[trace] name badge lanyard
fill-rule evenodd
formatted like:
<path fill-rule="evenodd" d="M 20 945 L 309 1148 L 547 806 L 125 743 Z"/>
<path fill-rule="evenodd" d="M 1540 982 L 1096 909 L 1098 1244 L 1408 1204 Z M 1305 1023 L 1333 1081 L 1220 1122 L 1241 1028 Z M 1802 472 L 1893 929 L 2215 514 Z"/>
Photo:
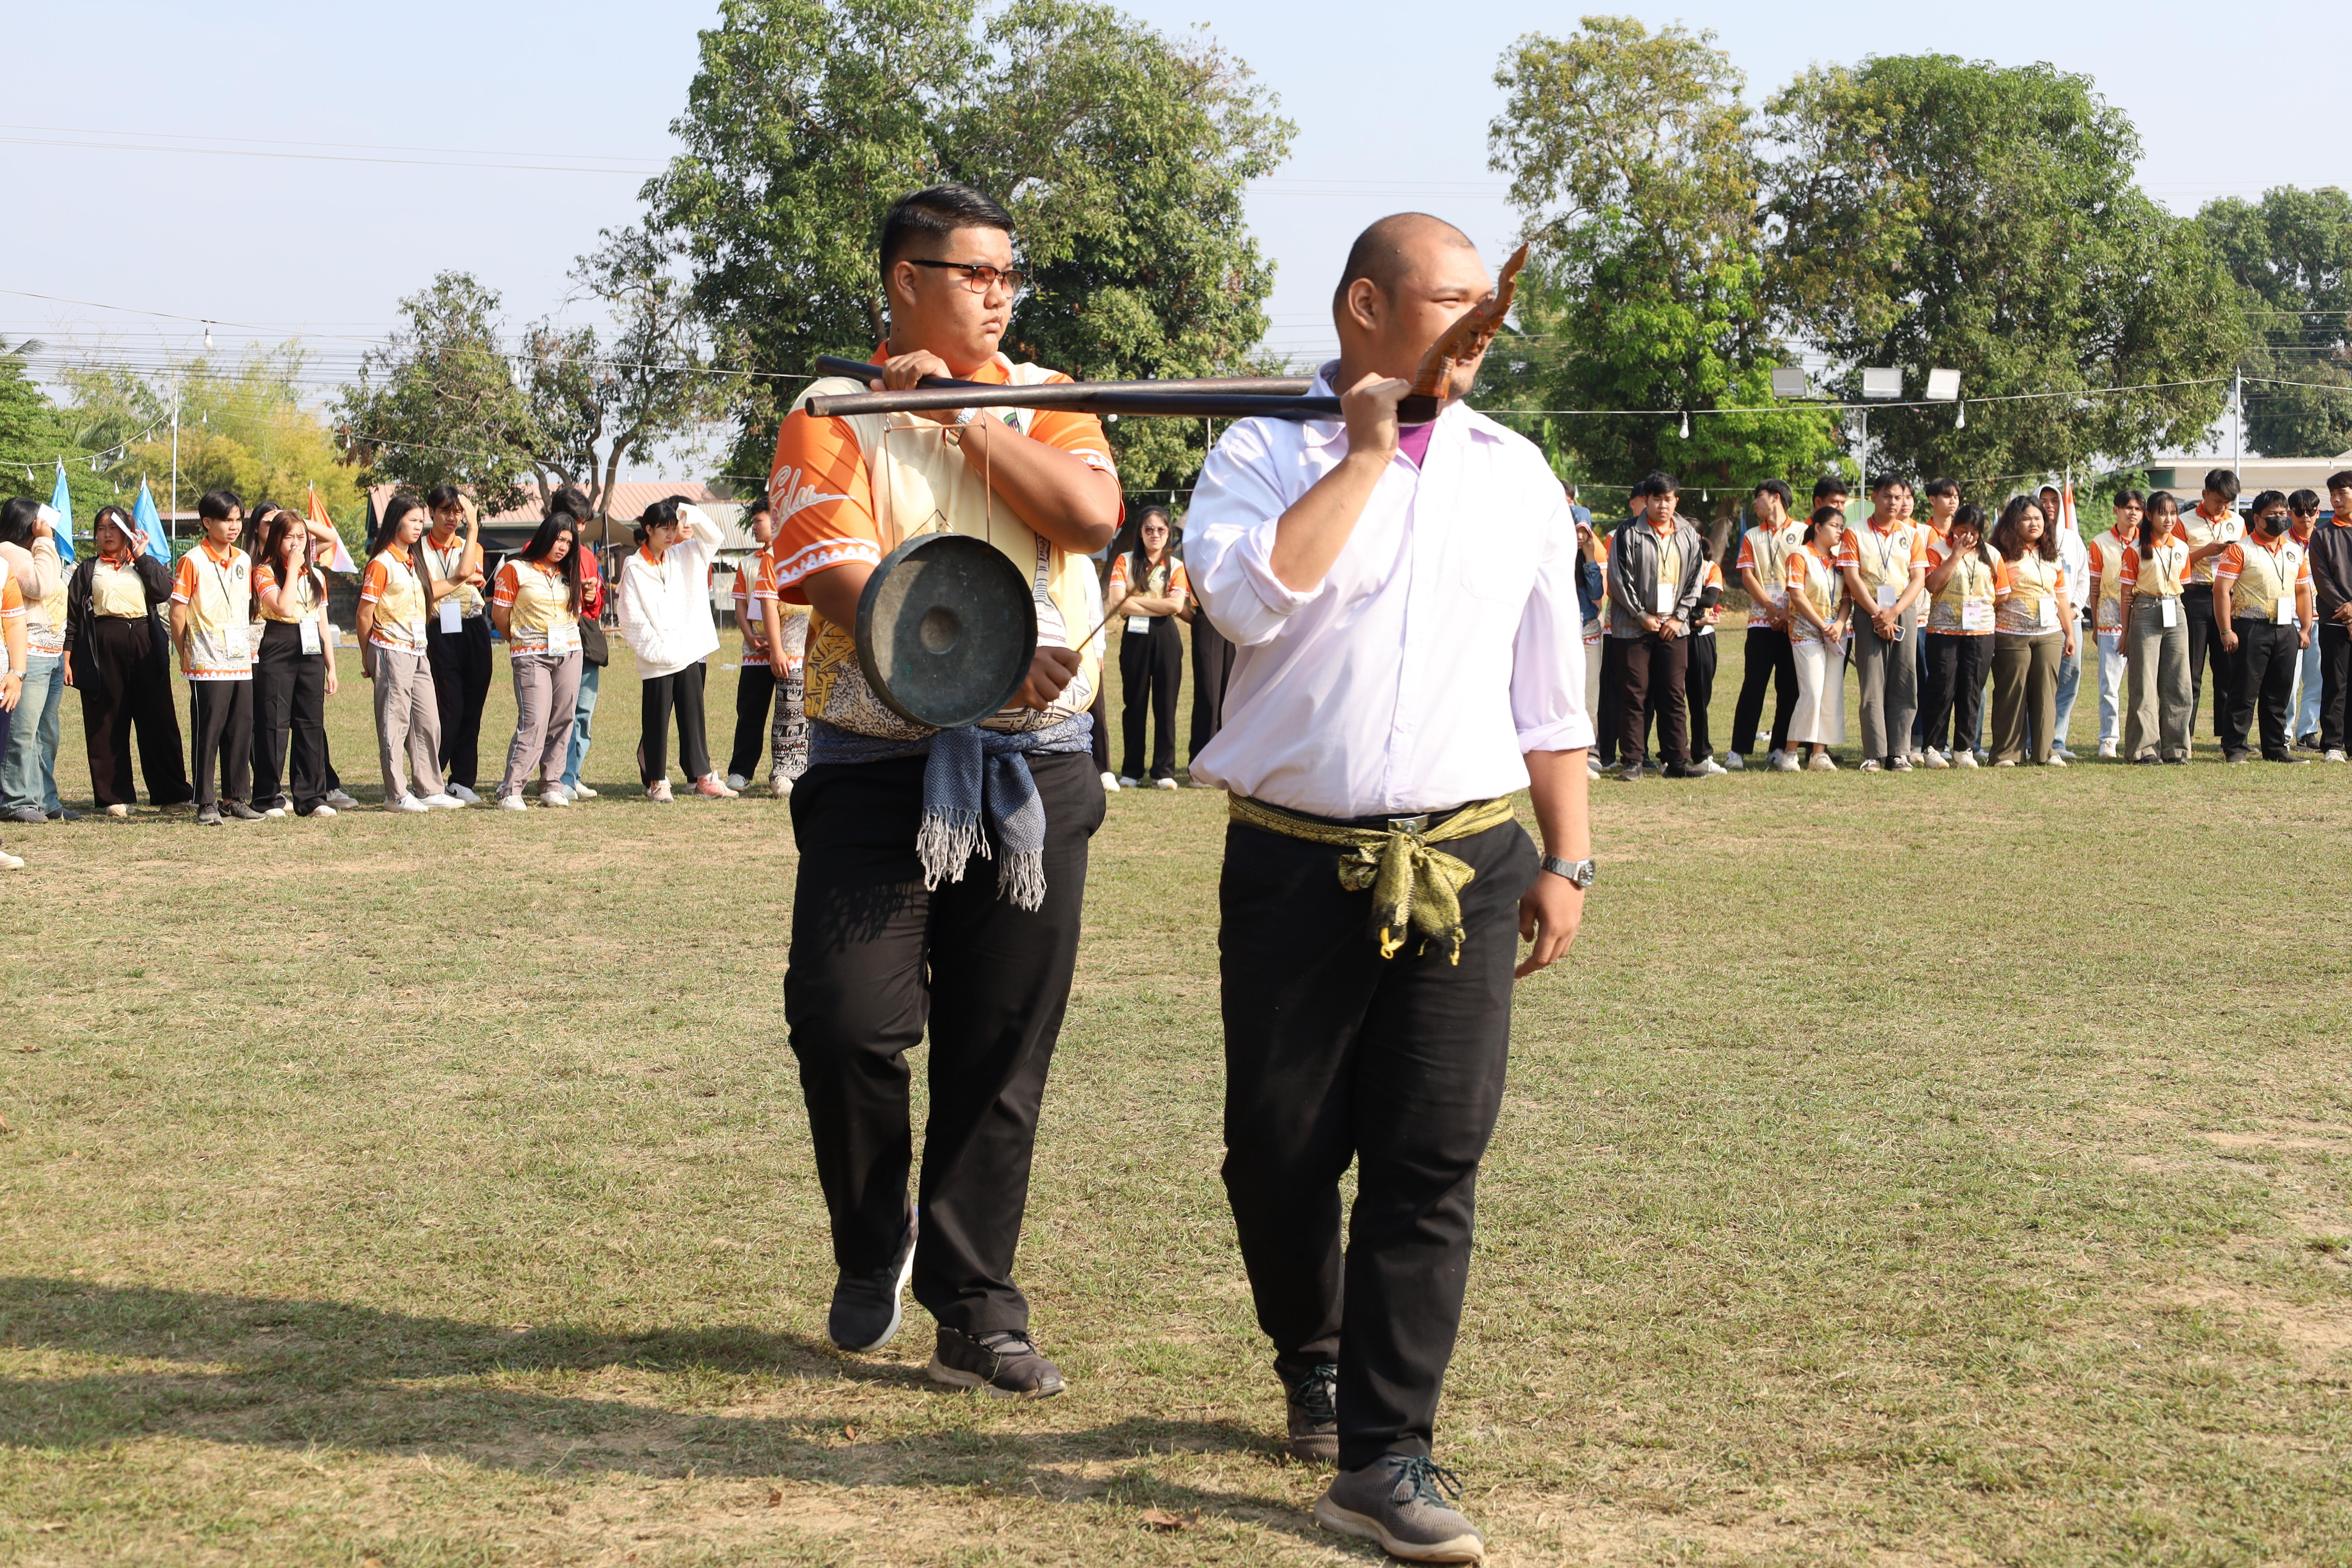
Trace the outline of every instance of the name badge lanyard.
<path fill-rule="evenodd" d="M 1884 541 L 1884 544 L 1873 543 L 1869 547 L 1874 558 L 1878 575 L 1881 579 L 1891 574 L 1894 550 L 1897 541 L 1894 532 L 1890 531 L 1877 537 Z M 1900 595 L 1900 587 L 1881 583 L 1875 586 L 1880 608 L 1892 608 Z M 1864 535 L 1878 535 L 1878 531 L 1865 527 Z M 1907 548 L 1909 541 L 1907 531 L 1901 542 Z"/>
<path fill-rule="evenodd" d="M 439 631 L 446 636 L 461 631 L 461 615 L 457 588 L 453 587 L 438 607 Z M 454 581 L 459 573 L 451 569 L 446 555 L 426 539 L 422 542 L 439 578 Z M 458 566 L 463 567 L 464 546 L 459 544 L 457 550 Z"/>
<path fill-rule="evenodd" d="M 224 630 L 226 650 L 232 658 L 243 658 L 249 657 L 248 629 L 243 623 L 230 625 Z M 234 623 L 233 605 L 225 569 L 206 552 L 201 552 L 211 567 L 220 591 L 223 611 Z"/>

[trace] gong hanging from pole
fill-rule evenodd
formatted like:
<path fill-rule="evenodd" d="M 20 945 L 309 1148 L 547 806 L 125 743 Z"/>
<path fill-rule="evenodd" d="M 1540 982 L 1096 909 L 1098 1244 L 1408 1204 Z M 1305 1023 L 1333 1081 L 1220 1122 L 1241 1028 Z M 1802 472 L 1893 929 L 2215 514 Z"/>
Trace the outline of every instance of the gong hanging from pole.
<path fill-rule="evenodd" d="M 875 695 L 892 711 L 914 723 L 944 730 L 975 723 L 1000 711 L 1025 682 L 1037 647 L 1037 617 L 1029 583 L 1010 559 L 984 540 L 950 532 L 928 532 L 909 538 L 886 555 L 868 579 L 859 599 L 855 640 L 862 670 Z"/>

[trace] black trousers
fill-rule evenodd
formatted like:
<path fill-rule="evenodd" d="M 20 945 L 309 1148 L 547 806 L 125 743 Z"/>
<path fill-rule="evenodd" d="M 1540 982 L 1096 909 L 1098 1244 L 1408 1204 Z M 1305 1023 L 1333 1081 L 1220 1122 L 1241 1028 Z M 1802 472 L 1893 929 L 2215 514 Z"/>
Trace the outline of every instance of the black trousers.
<path fill-rule="evenodd" d="M 1090 737 L 1090 755 L 1097 774 L 1111 772 L 1109 740 L 1107 713 L 1107 679 L 1098 679 L 1093 701 L 1088 710 L 1092 723 Z"/>
<path fill-rule="evenodd" d="M 1623 655 L 1624 640 L 1603 634 L 1601 644 L 1601 673 L 1598 685 L 1598 712 L 1595 718 L 1596 752 L 1604 766 L 1614 765 L 1618 760 L 1622 708 Z"/>
<path fill-rule="evenodd" d="M 744 665 L 740 668 L 736 701 L 736 721 L 728 773 L 749 781 L 754 776 L 760 760 L 769 750 L 772 739 L 772 713 L 777 683 L 772 668 L 765 665 Z"/>
<path fill-rule="evenodd" d="M 2347 696 L 2347 679 L 2352 679 L 2352 629 L 2331 619 L 2322 619 L 2318 628 L 2322 684 L 2320 731 L 2322 750 L 2345 750 Z"/>
<path fill-rule="evenodd" d="M 1191 625 L 1192 683 L 1189 757 L 1197 757 L 1222 728 L 1223 704 L 1234 653 L 1234 645 L 1213 626 L 1205 614 L 1196 610 Z"/>
<path fill-rule="evenodd" d="M 288 803 L 280 791 L 281 777 L 289 785 L 295 812 L 305 816 L 321 803 L 328 790 L 324 721 L 325 654 L 303 654 L 299 626 L 270 621 L 266 625 L 254 677 L 254 804 L 259 810 Z"/>
<path fill-rule="evenodd" d="M 1774 710 L 1769 735 L 1769 750 L 1784 751 L 1799 696 L 1795 661 L 1788 634 L 1779 627 L 1752 623 L 1745 635 L 1743 683 L 1736 705 L 1729 751 L 1745 755 L 1755 748 L 1768 681 L 1773 692 Z"/>
<path fill-rule="evenodd" d="M 1124 775 L 1139 779 L 1148 776 L 1142 765 L 1147 704 L 1150 710 L 1151 733 L 1150 779 L 1173 778 L 1175 771 L 1175 705 L 1182 674 L 1183 643 L 1171 616 L 1152 616 L 1148 633 L 1125 633 L 1120 639 L 1119 658 L 1123 687 Z"/>
<path fill-rule="evenodd" d="M 1075 969 L 1090 838 L 1104 818 L 1105 794 L 1087 753 L 1032 757 L 1029 766 L 1045 813 L 1045 900 L 1027 912 L 998 898 L 995 861 L 972 859 L 963 879 L 927 891 L 916 853 L 925 759 L 812 766 L 796 783 L 790 807 L 801 854 L 783 1000 L 839 1268 L 863 1274 L 885 1265 L 904 1235 L 911 1155 L 908 1051 L 929 1035 L 929 1107 L 918 1199 L 921 1222 L 912 1281 L 916 1300 L 941 1323 L 973 1334 L 1027 1327 L 1028 1303 L 1010 1278 L 1024 1214 L 1039 1106 Z"/>
<path fill-rule="evenodd" d="M 76 682 L 81 696 L 85 740 L 95 799 L 100 808 L 136 804 L 131 741 L 135 731 L 151 805 L 180 805 L 193 798 L 165 654 L 159 649 L 152 620 L 93 616 L 88 622 L 87 656 L 77 660 Z"/>
<path fill-rule="evenodd" d="M 674 710 L 678 737 L 680 763 L 690 782 L 699 780 L 710 772 L 704 707 L 705 663 L 698 661 L 669 675 L 644 680 L 642 687 L 640 765 L 642 782 L 648 785 L 667 777 L 668 763 L 667 733 Z"/>
<path fill-rule="evenodd" d="M 201 807 L 217 805 L 222 798 L 245 802 L 249 796 L 253 730 L 253 681 L 249 679 L 231 680 L 191 680 L 191 730 L 194 739 L 193 770 L 195 803 Z"/>
<path fill-rule="evenodd" d="M 1685 677 L 1686 710 L 1688 715 L 1687 753 L 1695 761 L 1706 761 L 1713 756 L 1709 721 L 1709 711 L 1718 658 L 1717 637 L 1694 635 L 1690 639 Z"/>
<path fill-rule="evenodd" d="M 2188 622 L 2191 727 L 2210 657 L 2213 677 L 2212 728 L 2216 738 L 2224 737 L 2233 703 L 2231 692 L 2231 671 L 2236 661 L 2222 648 L 2210 584 L 2185 584 L 2182 600 Z"/>
<path fill-rule="evenodd" d="M 2277 625 L 2265 618 L 2238 617 L 2232 622 L 2240 645 L 2230 659 L 2231 707 L 2220 738 L 2225 755 L 2248 750 L 2258 713 L 2261 751 L 2265 757 L 2276 760 L 2289 758 L 2292 723 L 2291 703 L 2296 669 L 2301 658 L 2299 627 Z"/>
<path fill-rule="evenodd" d="M 426 653 L 433 673 L 441 739 L 439 757 L 446 782 L 474 789 L 478 782 L 480 728 L 493 669 L 491 630 L 487 614 L 461 619 L 457 633 L 442 634 L 437 612 L 427 617 Z"/>
<path fill-rule="evenodd" d="M 1651 633 L 1634 638 L 1612 639 L 1623 642 L 1619 721 L 1619 761 L 1630 764 L 1646 760 L 1646 732 L 1653 716 L 1657 723 L 1660 756 L 1666 766 L 1679 768 L 1688 764 L 1688 717 L 1685 687 L 1690 639 L 1684 636 L 1669 639 Z"/>
<path fill-rule="evenodd" d="M 1983 635 L 1928 633 L 1922 639 L 1927 670 L 1921 702 L 1923 747 L 1947 752 L 1964 742 L 1972 741 L 1981 714 L 1984 692 L 1990 670 L 1993 637 Z"/>
<path fill-rule="evenodd" d="M 1360 1468 L 1385 1454 L 1428 1454 L 1443 1382 L 1457 1334 L 1470 1259 L 1477 1171 L 1499 1112 L 1507 1058 L 1518 900 L 1538 870 L 1533 844 L 1515 823 L 1443 846 L 1475 872 L 1461 897 L 1467 934 L 1458 966 L 1441 952 L 1406 949 L 1384 962 L 1369 924 L 1370 895 L 1340 887 L 1333 848 L 1230 824 L 1219 893 L 1221 978 L 1227 1075 L 1223 1173 L 1258 1316 L 1284 1373 L 1336 1361 L 1341 1468 Z M 1339 1182 L 1353 1160 L 1359 1185 L 1343 1247 Z"/>

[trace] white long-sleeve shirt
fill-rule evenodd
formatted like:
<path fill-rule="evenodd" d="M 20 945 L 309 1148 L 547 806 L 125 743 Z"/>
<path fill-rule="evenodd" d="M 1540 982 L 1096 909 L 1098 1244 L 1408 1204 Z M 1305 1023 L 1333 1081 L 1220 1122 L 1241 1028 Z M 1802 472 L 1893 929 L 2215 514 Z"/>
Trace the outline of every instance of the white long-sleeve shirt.
<path fill-rule="evenodd" d="M 1535 446 L 1459 404 L 1441 415 L 1421 468 L 1401 453 L 1392 459 L 1329 573 L 1313 591 L 1295 592 L 1277 579 L 1270 563 L 1278 518 L 1346 455 L 1343 423 L 1244 419 L 1220 438 L 1199 479 L 1186 521 L 1186 556 L 1194 593 L 1216 626 L 1237 645 L 1220 733 L 1192 764 L 1194 778 L 1277 806 L 1329 817 L 1413 815 L 1508 795 L 1528 784 L 1523 752 L 1589 747 L 1574 522 L 1560 486 Z M 1326 366 L 1314 389 L 1327 395 L 1333 366 Z"/>
<path fill-rule="evenodd" d="M 677 516 L 688 524 L 688 532 L 656 562 L 641 547 L 628 554 L 619 575 L 618 605 L 621 630 L 636 655 L 640 678 L 651 679 L 672 674 L 716 652 L 719 643 L 709 587 L 710 566 L 724 538 L 717 524 L 697 507 L 681 506 Z"/>

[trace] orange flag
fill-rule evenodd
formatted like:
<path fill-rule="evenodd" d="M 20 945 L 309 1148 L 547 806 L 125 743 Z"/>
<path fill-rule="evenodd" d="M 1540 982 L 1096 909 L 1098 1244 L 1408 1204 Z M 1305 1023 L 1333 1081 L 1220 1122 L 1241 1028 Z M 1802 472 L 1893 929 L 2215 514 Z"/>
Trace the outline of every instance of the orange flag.
<path fill-rule="evenodd" d="M 333 556 L 328 563 L 328 570 L 337 573 L 356 574 L 358 569 L 338 531 Z M 333 524 L 313 486 L 309 490 L 307 517 L 310 522 L 324 524 L 331 529 Z"/>

